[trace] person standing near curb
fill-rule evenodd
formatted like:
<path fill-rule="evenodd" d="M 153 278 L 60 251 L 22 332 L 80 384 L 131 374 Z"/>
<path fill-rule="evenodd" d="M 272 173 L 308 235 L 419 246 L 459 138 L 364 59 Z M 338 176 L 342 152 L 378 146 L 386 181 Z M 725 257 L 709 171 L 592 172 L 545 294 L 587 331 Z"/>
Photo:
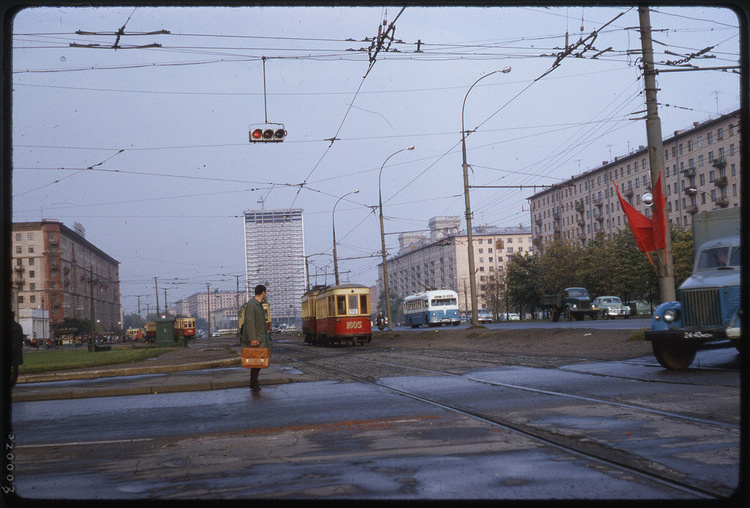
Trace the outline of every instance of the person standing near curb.
<path fill-rule="evenodd" d="M 16 385 L 19 374 L 19 365 L 23 364 L 23 350 L 24 336 L 22 327 L 15 319 L 15 313 L 11 312 L 12 337 L 11 335 L 12 343 L 11 368 L 10 375 L 10 386 L 13 387 Z"/>
<path fill-rule="evenodd" d="M 248 301 L 244 307 L 244 321 L 242 325 L 240 342 L 242 347 L 259 347 L 270 348 L 270 338 L 267 331 L 265 313 L 262 307 L 262 303 L 266 297 L 266 288 L 263 284 L 255 286 L 255 296 Z M 260 385 L 258 379 L 260 368 L 251 368 L 250 381 L 250 388 L 255 392 L 260 391 Z"/>

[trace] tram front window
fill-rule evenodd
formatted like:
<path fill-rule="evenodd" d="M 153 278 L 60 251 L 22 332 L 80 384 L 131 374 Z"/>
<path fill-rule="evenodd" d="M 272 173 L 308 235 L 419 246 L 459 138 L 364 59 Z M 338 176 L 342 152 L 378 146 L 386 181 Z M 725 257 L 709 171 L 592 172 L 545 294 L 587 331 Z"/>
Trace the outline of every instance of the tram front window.
<path fill-rule="evenodd" d="M 358 308 L 358 300 L 357 295 L 349 295 L 348 300 L 349 298 L 349 314 L 357 314 L 359 313 Z"/>

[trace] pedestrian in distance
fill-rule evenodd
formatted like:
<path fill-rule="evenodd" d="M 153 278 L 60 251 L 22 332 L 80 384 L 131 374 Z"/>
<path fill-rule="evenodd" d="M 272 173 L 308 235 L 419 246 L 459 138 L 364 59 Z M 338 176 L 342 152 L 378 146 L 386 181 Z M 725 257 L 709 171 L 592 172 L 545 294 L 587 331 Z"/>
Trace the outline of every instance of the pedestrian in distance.
<path fill-rule="evenodd" d="M 262 304 L 266 297 L 266 287 L 262 284 L 255 287 L 255 295 L 244 305 L 244 320 L 242 325 L 240 342 L 242 347 L 255 347 L 270 348 L 270 338 L 266 328 L 266 319 Z M 260 391 L 260 385 L 258 379 L 260 368 L 251 368 L 250 383 L 250 387 L 254 393 Z"/>
<path fill-rule="evenodd" d="M 11 387 L 15 387 L 19 374 L 19 367 L 23 362 L 23 352 L 24 336 L 22 326 L 15 320 L 14 313 L 11 313 L 12 335 L 11 334 L 12 348 L 10 378 L 10 383 Z"/>

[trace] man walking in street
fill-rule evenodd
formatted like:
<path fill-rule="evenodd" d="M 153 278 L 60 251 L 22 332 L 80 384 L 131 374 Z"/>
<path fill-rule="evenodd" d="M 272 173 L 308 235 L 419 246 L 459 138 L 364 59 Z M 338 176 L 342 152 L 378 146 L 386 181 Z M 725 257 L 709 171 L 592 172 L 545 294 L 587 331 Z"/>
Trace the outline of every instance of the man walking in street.
<path fill-rule="evenodd" d="M 242 347 L 255 347 L 270 348 L 270 338 L 266 326 L 266 319 L 262 304 L 266 297 L 266 287 L 262 284 L 255 287 L 255 296 L 248 301 L 244 307 L 244 321 L 242 325 L 240 342 Z M 258 379 L 260 368 L 251 368 L 250 387 L 254 392 L 260 391 L 260 387 Z"/>

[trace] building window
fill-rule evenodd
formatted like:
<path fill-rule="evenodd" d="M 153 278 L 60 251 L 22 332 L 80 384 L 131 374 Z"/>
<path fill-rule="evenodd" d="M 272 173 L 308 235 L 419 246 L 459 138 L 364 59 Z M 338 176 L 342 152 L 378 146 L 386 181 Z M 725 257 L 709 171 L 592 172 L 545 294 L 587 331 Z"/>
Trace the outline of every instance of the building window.
<path fill-rule="evenodd" d="M 35 278 L 35 272 L 36 271 L 32 270 L 30 271 L 29 272 L 29 277 L 31 278 Z"/>
<path fill-rule="evenodd" d="M 33 245 L 29 245 L 28 248 L 28 253 L 34 253 L 34 247 Z"/>
<path fill-rule="evenodd" d="M 18 296 L 18 302 L 19 304 L 23 304 L 24 302 L 24 297 L 22 296 Z"/>
<path fill-rule="evenodd" d="M 34 303 L 36 302 L 36 296 L 34 295 L 30 295 L 29 300 L 29 302 L 33 304 Z"/>
<path fill-rule="evenodd" d="M 22 239 L 22 234 L 20 233 L 16 233 L 15 238 L 15 240 L 20 242 Z"/>
<path fill-rule="evenodd" d="M 29 266 L 34 266 L 35 262 L 34 258 L 29 258 L 28 261 Z"/>
<path fill-rule="evenodd" d="M 18 254 L 22 254 L 22 246 L 18 245 L 17 247 L 16 245 L 16 253 Z"/>
<path fill-rule="evenodd" d="M 703 147 L 703 140 L 702 136 L 698 136 L 697 138 L 698 146 L 699 148 Z"/>
<path fill-rule="evenodd" d="M 692 151 L 693 150 L 693 146 L 694 144 L 692 140 L 689 140 L 688 143 L 688 151 Z"/>
<path fill-rule="evenodd" d="M 722 138 L 723 140 L 723 128 L 718 128 L 717 135 L 717 139 L 721 140 Z"/>
<path fill-rule="evenodd" d="M 32 291 L 36 290 L 35 283 L 30 283 L 29 288 Z"/>
<path fill-rule="evenodd" d="M 34 233 L 31 232 L 27 234 L 27 240 L 32 241 L 34 240 Z"/>
<path fill-rule="evenodd" d="M 714 133 L 711 132 L 707 133 L 707 142 L 708 144 L 712 144 L 713 142 L 713 134 Z"/>

